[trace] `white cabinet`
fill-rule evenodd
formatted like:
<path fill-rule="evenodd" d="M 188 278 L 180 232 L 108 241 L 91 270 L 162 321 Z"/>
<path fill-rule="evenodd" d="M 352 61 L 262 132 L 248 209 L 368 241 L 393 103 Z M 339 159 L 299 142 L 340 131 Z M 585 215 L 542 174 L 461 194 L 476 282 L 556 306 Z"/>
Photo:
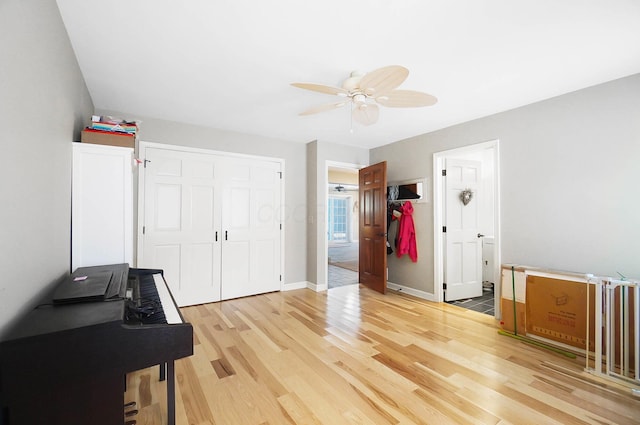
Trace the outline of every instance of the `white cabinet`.
<path fill-rule="evenodd" d="M 73 149 L 71 263 L 73 270 L 82 266 L 123 263 L 133 266 L 133 198 L 132 194 L 133 160 L 133 149 L 100 145 L 73 143 Z"/>

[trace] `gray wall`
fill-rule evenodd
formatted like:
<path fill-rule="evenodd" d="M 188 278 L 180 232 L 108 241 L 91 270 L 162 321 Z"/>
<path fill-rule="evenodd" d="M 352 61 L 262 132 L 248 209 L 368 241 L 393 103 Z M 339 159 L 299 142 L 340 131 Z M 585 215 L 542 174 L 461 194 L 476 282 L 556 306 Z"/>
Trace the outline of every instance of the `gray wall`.
<path fill-rule="evenodd" d="M 143 119 L 142 140 L 281 158 L 285 159 L 286 240 L 285 275 L 287 284 L 306 280 L 324 284 L 326 237 L 324 233 L 326 181 L 325 168 L 327 160 L 364 165 L 387 160 L 390 180 L 402 180 L 432 175 L 432 153 L 499 138 L 501 152 L 502 262 L 612 275 L 618 272 L 631 277 L 640 277 L 640 205 L 638 185 L 640 175 L 640 75 L 634 76 L 381 147 L 371 151 L 321 142 L 299 144 L 142 117 L 125 117 Z M 79 132 L 94 110 L 54 0 L 1 0 L 0 5 L 0 125 L 2 129 L 0 144 L 1 209 L 0 264 L 3 275 L 0 285 L 0 334 L 23 312 L 31 308 L 42 292 L 70 269 L 71 141 L 79 139 Z M 390 270 L 390 281 L 433 293 L 432 227 L 433 203 L 421 205 L 416 213 L 420 265 L 402 261 Z"/>
<path fill-rule="evenodd" d="M 394 143 L 371 150 L 371 163 L 387 160 L 390 180 L 401 180 L 425 175 L 432 177 L 433 153 L 495 139 L 500 139 L 500 158 L 502 262 L 615 276 L 617 271 L 628 277 L 640 278 L 640 172 L 640 74 L 575 92 L 509 111 Z M 433 293 L 433 209 L 419 213 L 415 219 L 425 220 L 427 225 L 418 233 L 418 249 L 423 267 L 404 262 L 389 271 L 389 281 Z"/>
<path fill-rule="evenodd" d="M 144 141 L 192 147 L 220 151 L 280 158 L 285 159 L 285 268 L 284 275 L 285 283 L 296 283 L 306 281 L 306 179 L 307 169 L 305 144 L 289 142 L 252 135 L 187 124 L 132 115 L 125 112 L 102 110 L 96 110 L 97 114 L 112 115 L 128 119 L 142 119 L 140 127 L 140 140 Z"/>
<path fill-rule="evenodd" d="M 54 0 L 33 1 L 15 0 L 1 0 L 0 5 L 0 159 L 0 197 L 2 204 L 0 211 L 0 268 L 2 275 L 0 282 L 0 334 L 23 312 L 31 308 L 43 291 L 70 270 L 70 234 L 72 141 L 79 139 L 79 131 L 90 118 L 93 106 Z"/>

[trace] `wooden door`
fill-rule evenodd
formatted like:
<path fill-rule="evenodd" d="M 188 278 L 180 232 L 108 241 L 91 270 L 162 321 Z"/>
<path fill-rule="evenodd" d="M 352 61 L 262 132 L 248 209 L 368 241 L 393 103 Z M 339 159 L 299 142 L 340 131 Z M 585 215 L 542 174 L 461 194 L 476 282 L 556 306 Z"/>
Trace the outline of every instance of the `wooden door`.
<path fill-rule="evenodd" d="M 481 162 L 475 161 L 446 158 L 445 195 L 445 223 L 446 227 L 445 240 L 445 273 L 444 277 L 446 285 L 445 296 L 445 301 L 451 301 L 482 296 L 482 241 L 479 229 L 479 190 L 481 179 Z M 464 190 L 472 190 L 473 196 L 467 204 L 462 202 L 460 195 Z"/>
<path fill-rule="evenodd" d="M 387 185 L 386 178 L 386 162 L 382 162 L 359 170 L 359 199 L 360 209 L 359 232 L 359 281 L 364 285 L 383 294 L 386 292 L 387 278 L 386 235 L 386 189 Z"/>

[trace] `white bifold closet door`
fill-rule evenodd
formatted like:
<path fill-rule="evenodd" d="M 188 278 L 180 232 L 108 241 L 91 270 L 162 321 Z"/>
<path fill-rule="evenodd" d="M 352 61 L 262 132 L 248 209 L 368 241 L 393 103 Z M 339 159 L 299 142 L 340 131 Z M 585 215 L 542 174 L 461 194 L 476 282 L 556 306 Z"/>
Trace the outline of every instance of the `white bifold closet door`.
<path fill-rule="evenodd" d="M 177 149 L 142 146 L 141 152 L 146 164 L 141 182 L 143 218 L 142 231 L 139 240 L 139 267 L 161 268 L 179 306 L 199 304 L 278 290 L 281 284 L 280 258 L 281 232 L 279 212 L 281 199 L 281 165 L 279 161 L 230 156 L 202 151 L 193 152 Z"/>
<path fill-rule="evenodd" d="M 280 163 L 239 158 L 227 158 L 225 162 L 225 182 L 222 194 L 222 269 L 221 300 L 279 290 L 281 285 L 280 278 L 280 237 L 281 233 L 279 216 L 280 206 Z"/>

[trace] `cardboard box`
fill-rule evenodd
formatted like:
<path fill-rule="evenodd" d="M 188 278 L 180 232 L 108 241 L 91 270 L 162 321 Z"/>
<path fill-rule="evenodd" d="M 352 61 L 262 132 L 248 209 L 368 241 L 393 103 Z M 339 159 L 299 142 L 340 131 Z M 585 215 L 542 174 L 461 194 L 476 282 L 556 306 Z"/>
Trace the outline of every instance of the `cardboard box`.
<path fill-rule="evenodd" d="M 81 131 L 81 143 L 89 143 L 103 145 L 117 146 L 122 147 L 135 148 L 135 135 L 131 134 L 95 130 L 87 128 Z"/>
<path fill-rule="evenodd" d="M 500 324 L 503 330 L 514 333 L 514 320 L 513 301 L 505 298 L 501 298 L 502 320 L 501 318 Z M 524 303 L 518 302 L 516 300 L 516 308 L 517 330 L 518 335 L 526 335 L 527 331 L 526 320 L 526 307 Z"/>
<path fill-rule="evenodd" d="M 586 349 L 587 320 L 587 290 L 589 290 L 590 309 L 592 316 L 589 325 L 589 349 L 593 350 L 595 346 L 595 337 L 593 313 L 595 308 L 595 289 L 593 285 L 564 279 L 560 276 L 556 278 L 528 275 L 526 283 L 527 298 L 526 307 L 526 333 L 536 335 L 582 349 Z"/>

